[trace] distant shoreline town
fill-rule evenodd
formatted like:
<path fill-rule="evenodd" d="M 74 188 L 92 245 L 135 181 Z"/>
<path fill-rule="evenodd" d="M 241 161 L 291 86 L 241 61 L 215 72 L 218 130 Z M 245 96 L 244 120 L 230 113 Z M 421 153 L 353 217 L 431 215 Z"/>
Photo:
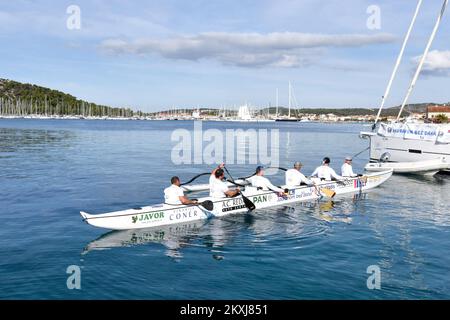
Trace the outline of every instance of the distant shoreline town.
<path fill-rule="evenodd" d="M 115 108 L 87 102 L 62 92 L 30 84 L 25 84 L 10 80 L 0 79 L 0 118 L 7 119 L 19 118 L 30 119 L 71 119 L 104 120 L 184 120 L 217 121 L 264 122 L 268 121 L 293 122 L 372 122 L 376 119 L 378 109 L 362 108 L 293 108 L 289 102 L 289 107 L 279 106 L 273 106 L 259 107 L 246 105 L 230 107 L 210 108 L 177 108 L 156 112 L 148 112 L 136 111 L 131 108 Z M 446 122 L 450 116 L 450 110 L 447 104 L 424 103 L 407 105 L 406 109 L 407 117 L 417 120 L 424 120 L 434 118 Z M 383 109 L 381 116 L 382 121 L 392 121 L 396 119 L 399 107 Z"/>
<path fill-rule="evenodd" d="M 238 116 L 230 116 L 214 115 L 214 109 L 209 109 L 205 112 L 199 111 L 188 112 L 184 110 L 168 111 L 163 111 L 153 115 L 136 115 L 128 116 L 124 115 L 112 116 L 103 116 L 64 114 L 4 114 L 0 113 L 0 119 L 37 119 L 88 120 L 139 120 L 162 121 L 224 121 L 247 122 L 269 122 L 273 121 L 280 122 L 319 122 L 323 123 L 356 122 L 366 123 L 375 121 L 376 115 L 358 115 L 340 116 L 331 112 L 326 114 L 306 113 L 302 113 L 301 116 L 293 116 L 289 117 L 280 115 L 266 116 L 257 115 L 243 118 Z M 426 113 L 412 113 L 407 117 L 411 120 L 423 121 L 429 119 Z M 396 116 L 381 117 L 382 121 L 389 122 L 396 120 Z M 447 123 L 450 116 L 450 106 L 447 111 L 441 114 L 445 114 Z"/>

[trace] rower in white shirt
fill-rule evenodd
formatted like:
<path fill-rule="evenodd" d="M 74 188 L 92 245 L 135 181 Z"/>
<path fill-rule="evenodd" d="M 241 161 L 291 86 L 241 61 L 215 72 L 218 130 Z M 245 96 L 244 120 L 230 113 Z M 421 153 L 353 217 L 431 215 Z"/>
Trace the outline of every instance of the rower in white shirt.
<path fill-rule="evenodd" d="M 330 181 L 333 179 L 340 181 L 345 179 L 344 178 L 340 176 L 329 166 L 330 162 L 330 158 L 326 157 L 323 160 L 322 165 L 316 168 L 314 172 L 313 172 L 311 176 L 320 178 L 322 180 Z"/>
<path fill-rule="evenodd" d="M 198 202 L 195 200 L 191 200 L 186 197 L 180 185 L 181 184 L 180 179 L 176 176 L 175 176 L 171 178 L 171 186 L 164 189 L 165 204 L 176 205 L 184 204 L 186 205 L 191 204 L 195 204 Z"/>
<path fill-rule="evenodd" d="M 344 163 L 341 168 L 341 175 L 344 177 L 354 177 L 359 176 L 353 172 L 352 163 L 352 157 L 348 156 L 345 159 Z"/>
<path fill-rule="evenodd" d="M 216 168 L 212 171 L 209 181 L 210 197 L 216 198 L 220 198 L 233 197 L 240 193 L 240 189 L 236 188 L 235 190 L 230 190 L 226 183 L 223 181 L 224 177 L 224 171 L 223 169 L 225 165 L 221 164 Z"/>
<path fill-rule="evenodd" d="M 311 185 L 313 184 L 313 182 L 304 176 L 300 171 L 302 167 L 303 166 L 301 162 L 295 162 L 294 167 L 290 169 L 287 170 L 285 174 L 285 182 L 286 186 L 291 187 L 298 186 L 302 184 Z"/>
<path fill-rule="evenodd" d="M 284 190 L 278 187 L 273 185 L 265 176 L 264 178 L 264 167 L 259 165 L 256 169 L 256 171 L 255 175 L 251 177 L 246 179 L 247 181 L 251 183 L 252 186 L 257 188 L 261 190 L 269 191 L 270 190 L 278 193 L 279 197 L 280 196 L 284 195 Z"/>

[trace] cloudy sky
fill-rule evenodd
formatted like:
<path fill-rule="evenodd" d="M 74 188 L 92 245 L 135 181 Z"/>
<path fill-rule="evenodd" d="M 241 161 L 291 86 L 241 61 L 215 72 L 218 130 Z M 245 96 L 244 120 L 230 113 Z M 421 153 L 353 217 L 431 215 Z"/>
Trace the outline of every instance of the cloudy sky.
<path fill-rule="evenodd" d="M 275 88 L 279 88 L 280 104 L 287 104 L 287 82 L 292 82 L 299 107 L 378 107 L 402 41 L 416 7 L 416 0 L 364 0 L 328 1 L 306 0 L 241 0 L 237 1 L 213 0 L 162 0 L 158 1 L 118 0 L 80 0 L 76 1 L 30 0 L 0 0 L 0 77 L 46 86 L 64 91 L 89 101 L 115 106 L 134 106 L 146 111 L 163 109 L 172 106 L 179 107 L 237 105 L 247 103 L 258 105 L 275 104 Z M 424 71 L 411 98 L 411 102 L 450 102 L 450 14 L 447 12 L 425 65 Z M 425 0 L 387 105 L 400 104 L 442 5 L 442 0 Z M 372 17 L 367 8 L 375 4 L 380 10 L 380 29 L 368 28 L 366 21 Z M 70 5 L 77 5 L 81 10 L 81 29 L 68 29 L 67 24 L 74 26 L 71 14 L 66 11 Z"/>

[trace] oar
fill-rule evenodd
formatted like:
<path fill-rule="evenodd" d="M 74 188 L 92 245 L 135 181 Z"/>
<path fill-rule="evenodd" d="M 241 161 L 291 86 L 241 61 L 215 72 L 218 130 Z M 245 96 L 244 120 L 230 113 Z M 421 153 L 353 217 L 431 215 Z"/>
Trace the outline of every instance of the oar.
<path fill-rule="evenodd" d="M 256 208 L 255 204 L 249 199 L 241 192 L 239 194 L 241 195 L 245 206 L 247 206 L 245 207 L 251 211 L 255 210 Z M 224 169 L 227 173 L 230 176 L 231 180 L 230 182 L 236 185 L 237 185 L 232 176 L 229 172 L 225 166 Z"/>
<path fill-rule="evenodd" d="M 230 178 L 234 183 L 235 180 L 230 173 L 226 167 L 224 166 L 223 168 L 230 177 Z"/>
<path fill-rule="evenodd" d="M 212 212 L 214 208 L 214 204 L 213 202 L 209 200 L 205 200 L 205 201 L 195 204 L 190 205 L 192 206 L 196 206 L 200 205 L 201 206 L 207 210 L 205 213 L 208 219 L 215 217 L 215 216 Z"/>
<path fill-rule="evenodd" d="M 268 167 L 265 169 L 278 169 L 283 171 L 287 171 L 288 169 L 280 167 Z M 237 179 L 241 180 L 245 180 L 257 174 L 255 173 L 254 173 L 250 175 L 245 177 L 240 177 Z"/>
<path fill-rule="evenodd" d="M 267 167 L 267 169 L 278 169 L 283 171 L 287 171 L 288 169 L 281 167 Z"/>
<path fill-rule="evenodd" d="M 176 204 L 164 203 L 173 206 L 197 206 L 199 205 L 205 208 L 206 210 L 211 211 L 214 209 L 214 204 L 213 202 L 209 200 L 204 200 L 206 201 L 196 203 L 194 204 L 190 204 L 186 205 L 182 204 Z M 142 209 L 140 208 L 133 208 L 136 209 Z"/>
<path fill-rule="evenodd" d="M 327 197 L 332 198 L 336 195 L 335 191 L 332 190 L 328 188 L 322 188 L 319 190 L 315 184 L 314 185 L 316 189 L 319 193 L 321 192 L 327 196 Z M 278 169 L 283 171 L 287 171 L 288 169 L 281 167 L 269 167 L 266 169 Z"/>
<path fill-rule="evenodd" d="M 181 184 L 179 185 L 181 186 L 186 185 L 192 182 L 202 176 L 207 175 L 211 175 L 211 173 L 209 172 L 205 173 L 202 173 L 195 176 L 191 179 L 188 181 Z"/>
<path fill-rule="evenodd" d="M 321 187 L 320 192 L 324 193 L 327 197 L 332 198 L 336 195 L 336 192 L 328 188 L 322 188 Z"/>
<path fill-rule="evenodd" d="M 200 205 L 206 209 L 206 210 L 211 211 L 214 209 L 214 204 L 213 202 L 209 200 L 206 200 L 198 204 Z"/>
<path fill-rule="evenodd" d="M 239 187 L 245 188 L 245 185 L 241 184 L 238 183 L 232 180 L 228 179 L 226 179 L 226 181 L 231 183 Z"/>
<path fill-rule="evenodd" d="M 318 189 L 316 185 L 314 184 L 315 187 L 317 191 L 322 192 L 326 196 L 330 198 L 333 198 L 336 194 L 336 192 L 328 188 L 323 187 L 323 188 Z M 287 171 L 288 169 L 281 167 L 270 167 L 268 168 L 278 169 L 283 171 Z"/>
<path fill-rule="evenodd" d="M 254 176 L 255 175 L 257 174 L 255 173 L 254 173 L 250 175 L 245 177 L 239 177 L 238 180 L 245 180 Z"/>

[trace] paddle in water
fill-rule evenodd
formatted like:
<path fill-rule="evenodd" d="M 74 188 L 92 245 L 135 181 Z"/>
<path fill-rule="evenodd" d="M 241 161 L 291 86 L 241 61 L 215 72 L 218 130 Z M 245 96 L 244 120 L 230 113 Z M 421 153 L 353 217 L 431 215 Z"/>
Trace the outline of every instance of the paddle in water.
<path fill-rule="evenodd" d="M 333 198 L 336 194 L 336 192 L 328 188 L 320 188 L 320 192 L 324 194 L 326 196 L 330 198 Z"/>
<path fill-rule="evenodd" d="M 208 200 L 204 201 L 197 204 L 200 205 L 206 209 L 206 210 L 211 211 L 214 209 L 214 203 L 212 201 Z"/>
<path fill-rule="evenodd" d="M 240 194 L 247 209 L 248 209 L 251 211 L 255 210 L 256 208 L 255 204 L 249 199 L 241 192 L 238 194 Z M 230 182 L 238 186 L 243 186 L 238 184 L 237 184 L 230 173 L 225 166 L 224 169 L 226 171 L 230 178 L 229 182 Z"/>

